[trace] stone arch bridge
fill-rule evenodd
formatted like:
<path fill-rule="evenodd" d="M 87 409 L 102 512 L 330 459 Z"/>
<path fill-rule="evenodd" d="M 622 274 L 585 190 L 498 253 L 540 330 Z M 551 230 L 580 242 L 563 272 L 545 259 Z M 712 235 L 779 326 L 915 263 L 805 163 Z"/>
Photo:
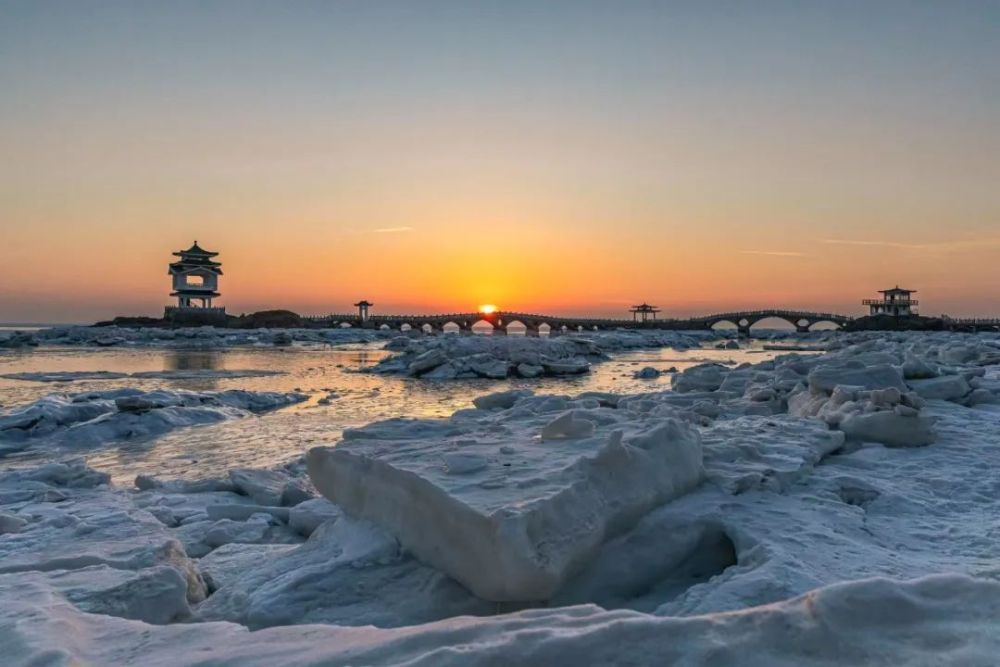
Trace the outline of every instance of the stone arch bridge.
<path fill-rule="evenodd" d="M 843 315 L 779 309 L 765 310 L 739 311 L 686 319 L 663 319 L 640 321 L 625 319 L 561 317 L 512 311 L 480 312 L 427 315 L 371 315 L 364 319 L 357 314 L 337 314 L 305 318 L 312 326 L 339 327 L 359 327 L 371 329 L 414 330 L 440 332 L 450 324 L 463 333 L 471 333 L 475 324 L 484 323 L 492 327 L 494 334 L 506 334 L 508 326 L 517 323 L 524 327 L 528 336 L 536 336 L 547 327 L 551 336 L 566 332 L 624 329 L 699 330 L 710 329 L 722 322 L 734 324 L 741 334 L 748 335 L 752 326 L 765 319 L 776 318 L 784 320 L 801 332 L 809 331 L 813 325 L 826 321 L 842 328 L 853 318 Z"/>

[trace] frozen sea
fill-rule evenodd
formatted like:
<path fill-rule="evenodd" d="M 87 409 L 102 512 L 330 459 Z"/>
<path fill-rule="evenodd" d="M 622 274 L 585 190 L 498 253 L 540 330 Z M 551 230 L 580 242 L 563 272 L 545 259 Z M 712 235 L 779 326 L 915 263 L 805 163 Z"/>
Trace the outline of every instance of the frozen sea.
<path fill-rule="evenodd" d="M 758 363 L 781 353 L 763 350 L 759 340 L 740 350 L 720 350 L 710 346 L 695 350 L 647 349 L 615 353 L 609 361 L 594 364 L 589 374 L 567 378 L 433 381 L 363 372 L 391 353 L 382 349 L 384 343 L 207 349 L 189 348 L 144 348 L 42 347 L 0 352 L 0 404 L 4 409 L 27 404 L 53 393 L 80 393 L 121 388 L 214 391 L 233 389 L 308 393 L 309 400 L 246 420 L 232 420 L 181 429 L 159 437 L 119 443 L 98 450 L 65 452 L 85 457 L 89 466 L 111 473 L 114 482 L 130 484 L 138 473 L 190 478 L 209 477 L 236 467 L 269 467 L 300 456 L 310 447 L 338 440 L 343 430 L 394 417 L 442 417 L 469 406 L 475 396 L 521 387 L 545 394 L 577 394 L 588 391 L 631 393 L 670 388 L 671 374 L 645 380 L 632 377 L 640 367 L 682 370 L 710 360 L 733 365 L 745 362 Z M 24 466 L 52 460 L 58 454 L 50 449 L 36 448 L 0 459 L 0 467 Z M 107 373 L 116 376 L 99 379 L 38 380 L 13 378 L 46 373 Z M 332 393 L 337 396 L 324 405 L 319 402 Z"/>
<path fill-rule="evenodd" d="M 817 352 L 790 354 L 754 339 L 731 349 L 723 334 L 672 334 L 655 342 L 629 334 L 544 340 L 370 335 L 364 332 L 137 332 L 91 330 L 5 339 L 24 347 L 0 350 L 0 635 L 8 664 L 148 665 L 589 665 L 994 665 L 1000 650 L 1000 482 L 1000 336 L 947 333 L 820 333 L 800 342 Z M 524 370 L 574 374 L 590 362 L 590 373 L 525 379 Z M 520 379 L 456 379 L 499 369 Z"/>

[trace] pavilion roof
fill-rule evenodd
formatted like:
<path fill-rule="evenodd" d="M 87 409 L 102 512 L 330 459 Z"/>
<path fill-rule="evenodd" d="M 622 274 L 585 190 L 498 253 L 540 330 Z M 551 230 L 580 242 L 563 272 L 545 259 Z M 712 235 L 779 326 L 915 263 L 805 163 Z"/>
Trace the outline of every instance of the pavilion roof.
<path fill-rule="evenodd" d="M 195 240 L 189 249 L 171 253 L 177 256 L 183 257 L 188 256 L 198 256 L 207 258 L 217 256 L 219 252 L 207 251 L 199 246 L 196 240 Z"/>
<path fill-rule="evenodd" d="M 886 294 L 891 294 L 889 293 L 898 294 L 907 294 L 916 293 L 918 290 L 912 290 L 900 288 L 898 285 L 895 287 L 890 289 L 884 290 L 879 290 L 879 293 Z"/>
<path fill-rule="evenodd" d="M 183 258 L 179 261 L 168 264 L 172 272 L 176 271 L 178 272 L 198 268 L 202 268 L 209 269 L 220 275 L 222 274 L 220 267 L 221 263 L 213 261 L 207 258 Z"/>

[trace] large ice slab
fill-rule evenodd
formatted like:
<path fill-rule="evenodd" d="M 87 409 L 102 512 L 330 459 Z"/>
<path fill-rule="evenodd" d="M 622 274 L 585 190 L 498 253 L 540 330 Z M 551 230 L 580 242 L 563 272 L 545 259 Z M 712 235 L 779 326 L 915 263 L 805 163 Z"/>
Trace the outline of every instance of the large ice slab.
<path fill-rule="evenodd" d="M 525 398 L 506 411 L 464 411 L 443 422 L 425 422 L 410 438 L 402 437 L 394 422 L 387 424 L 387 439 L 379 439 L 379 423 L 366 428 L 363 438 L 349 436 L 335 448 L 318 447 L 308 452 L 309 474 L 318 490 L 350 514 L 382 525 L 416 556 L 452 576 L 482 598 L 499 601 L 542 600 L 551 596 L 565 579 L 585 564 L 603 541 L 631 526 L 646 511 L 686 492 L 699 483 L 703 476 L 701 444 L 697 432 L 681 421 L 662 417 L 636 417 L 585 399 L 569 410 L 547 411 L 551 397 Z"/>

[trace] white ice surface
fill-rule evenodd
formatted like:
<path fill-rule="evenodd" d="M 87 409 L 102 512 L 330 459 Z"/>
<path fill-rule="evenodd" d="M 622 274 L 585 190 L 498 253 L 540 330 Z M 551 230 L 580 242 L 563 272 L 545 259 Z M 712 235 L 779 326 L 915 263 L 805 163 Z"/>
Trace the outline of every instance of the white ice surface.
<path fill-rule="evenodd" d="M 699 430 L 705 479 L 699 486 L 607 533 L 548 598 L 527 603 L 550 607 L 523 611 L 480 599 L 382 529 L 351 519 L 321 499 L 301 500 L 312 492 L 292 467 L 195 482 L 142 478 L 139 491 L 107 487 L 107 477 L 74 462 L 0 474 L 0 551 L 0 643 L 6 664 L 268 665 L 729 664 L 766 665 L 993 665 L 1000 650 L 1000 570 L 996 562 L 1000 489 L 993 471 L 1000 467 L 1000 349 L 996 337 L 935 334 L 823 335 L 831 351 L 820 357 L 788 355 L 771 362 L 720 371 L 720 386 L 626 396 L 593 393 L 579 397 L 504 395 L 479 400 L 480 409 L 461 411 L 448 420 L 395 420 L 349 432 L 338 448 L 396 453 L 399 469 L 432 480 L 449 498 L 437 520 L 420 523 L 428 543 L 449 535 L 445 520 L 462 493 L 484 512 L 520 494 L 560 485 L 543 449 L 578 446 L 588 438 L 543 440 L 533 437 L 566 412 L 594 423 L 595 436 L 622 429 L 626 438 L 665 420 Z M 889 407 L 933 421 L 934 441 L 919 447 L 893 448 L 845 432 L 843 416 L 887 414 Z M 868 389 L 842 384 L 810 386 L 810 375 L 825 366 L 853 371 L 859 368 L 896 368 L 904 386 Z M 516 462 L 541 456 L 539 487 Z M 490 488 L 492 479 L 514 483 L 505 491 Z M 249 541 L 212 546 L 224 536 Z M 300 507 L 306 528 L 291 525 Z M 556 536 L 572 520 L 540 534 Z M 924 398 L 902 400 L 922 388 Z"/>

